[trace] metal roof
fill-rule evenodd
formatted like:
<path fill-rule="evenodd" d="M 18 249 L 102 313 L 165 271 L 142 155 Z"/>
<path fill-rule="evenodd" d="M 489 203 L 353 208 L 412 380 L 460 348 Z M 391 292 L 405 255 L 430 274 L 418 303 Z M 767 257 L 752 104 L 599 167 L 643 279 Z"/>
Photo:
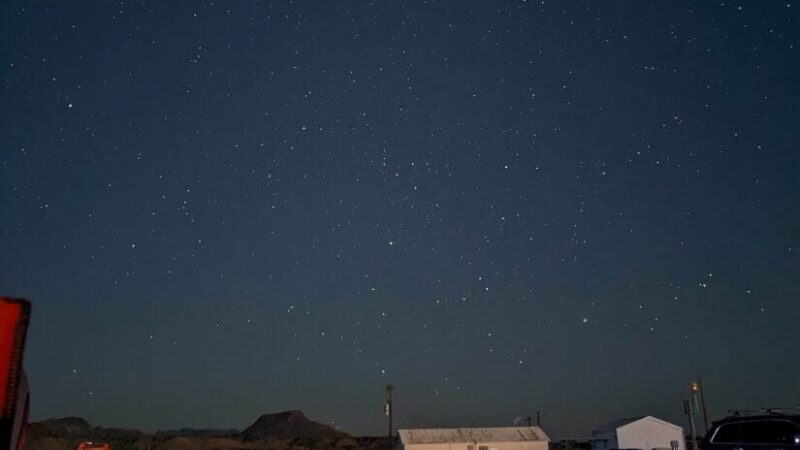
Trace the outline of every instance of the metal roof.
<path fill-rule="evenodd" d="M 615 433 L 617 429 L 621 427 L 637 421 L 642 419 L 647 416 L 639 416 L 637 417 L 620 419 L 602 426 L 592 431 L 592 435 L 597 435 L 606 434 L 611 432 Z"/>
<path fill-rule="evenodd" d="M 496 427 L 492 428 L 460 428 L 438 429 L 401 429 L 397 431 L 401 441 L 404 445 L 413 444 L 456 443 L 490 443 L 536 441 L 549 441 L 547 435 L 538 427 Z"/>

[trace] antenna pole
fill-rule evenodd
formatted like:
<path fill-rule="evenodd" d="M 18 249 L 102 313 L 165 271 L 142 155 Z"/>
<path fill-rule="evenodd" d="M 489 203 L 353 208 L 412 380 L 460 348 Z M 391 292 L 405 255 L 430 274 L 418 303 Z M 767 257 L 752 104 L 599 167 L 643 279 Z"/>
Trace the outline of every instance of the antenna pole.
<path fill-rule="evenodd" d="M 388 440 L 390 449 L 392 445 L 393 433 L 393 398 L 392 393 L 395 388 L 393 385 L 390 384 L 386 386 L 387 399 L 386 404 L 386 408 L 385 412 L 388 417 Z"/>
<path fill-rule="evenodd" d="M 695 422 L 694 409 L 695 405 L 693 401 L 684 401 L 684 411 L 688 417 L 690 428 L 690 439 L 691 445 L 690 450 L 697 450 L 696 429 Z"/>
<path fill-rule="evenodd" d="M 704 425 L 705 429 L 705 434 L 707 434 L 709 430 L 708 423 L 707 407 L 704 395 L 704 388 L 701 377 L 698 374 L 698 384 L 703 414 Z"/>

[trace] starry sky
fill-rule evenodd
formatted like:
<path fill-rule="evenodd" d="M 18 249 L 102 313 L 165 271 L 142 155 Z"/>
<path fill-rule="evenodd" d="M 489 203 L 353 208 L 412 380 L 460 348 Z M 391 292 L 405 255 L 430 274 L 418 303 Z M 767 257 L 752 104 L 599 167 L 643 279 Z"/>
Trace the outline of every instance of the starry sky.
<path fill-rule="evenodd" d="M 800 32 L 798 1 L 425 1 L 49 2 L 10 0 L 0 8 L 0 292 L 32 299 L 34 310 L 25 362 L 32 386 L 32 420 L 78 414 L 99 425 L 158 429 L 182 427 L 246 428 L 259 414 L 294 409 L 355 434 L 385 434 L 384 385 L 395 384 L 396 423 L 402 427 L 513 424 L 516 418 L 542 411 L 542 426 L 552 436 L 587 436 L 592 428 L 621 417 L 650 414 L 687 426 L 681 404 L 695 375 L 702 375 L 713 419 L 733 408 L 796 405 L 800 396 L 797 332 L 800 318 Z"/>

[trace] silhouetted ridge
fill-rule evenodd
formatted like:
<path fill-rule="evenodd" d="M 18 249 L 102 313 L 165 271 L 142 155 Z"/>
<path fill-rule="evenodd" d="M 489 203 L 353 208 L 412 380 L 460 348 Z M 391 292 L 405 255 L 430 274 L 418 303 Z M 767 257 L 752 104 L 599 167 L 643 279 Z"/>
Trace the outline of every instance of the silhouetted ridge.
<path fill-rule="evenodd" d="M 381 438 L 364 438 L 360 440 L 326 425 L 309 420 L 301 411 L 294 410 L 280 413 L 263 415 L 241 434 L 235 430 L 183 429 L 145 433 L 138 430 L 93 426 L 81 417 L 70 417 L 48 420 L 29 424 L 26 437 L 28 450 L 74 450 L 83 441 L 107 442 L 115 450 L 336 450 L 390 450 L 389 446 L 381 445 Z"/>
<path fill-rule="evenodd" d="M 42 435 L 56 437 L 79 437 L 90 436 L 95 433 L 95 429 L 89 422 L 82 418 L 78 417 L 64 417 L 62 418 L 48 419 L 43 421 L 29 424 L 29 433 L 36 435 Z"/>
<path fill-rule="evenodd" d="M 262 415 L 257 421 L 241 433 L 242 438 L 249 441 L 268 439 L 292 439 L 301 438 L 320 439 L 346 437 L 345 433 L 336 430 L 329 426 L 309 420 L 300 410 L 292 410 L 279 413 Z"/>

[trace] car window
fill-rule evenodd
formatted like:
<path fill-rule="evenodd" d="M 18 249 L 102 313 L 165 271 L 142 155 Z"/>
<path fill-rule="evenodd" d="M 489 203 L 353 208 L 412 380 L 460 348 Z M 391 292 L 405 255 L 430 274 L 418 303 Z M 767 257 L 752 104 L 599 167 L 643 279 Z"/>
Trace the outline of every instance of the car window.
<path fill-rule="evenodd" d="M 765 420 L 763 421 L 757 421 L 742 423 L 741 426 L 743 442 L 757 444 L 785 444 L 794 445 L 794 437 L 799 431 L 797 425 L 792 422 L 784 420 Z"/>
<path fill-rule="evenodd" d="M 717 443 L 742 443 L 742 436 L 740 427 L 740 423 L 722 424 L 712 438 L 712 442 Z"/>

